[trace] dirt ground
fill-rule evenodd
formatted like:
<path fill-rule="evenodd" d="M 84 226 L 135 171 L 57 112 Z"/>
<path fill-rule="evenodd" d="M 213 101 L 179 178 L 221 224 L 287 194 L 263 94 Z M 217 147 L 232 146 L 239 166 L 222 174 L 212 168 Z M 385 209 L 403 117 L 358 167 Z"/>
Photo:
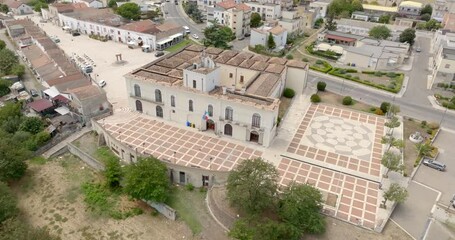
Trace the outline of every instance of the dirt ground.
<path fill-rule="evenodd" d="M 413 133 L 418 132 L 416 131 L 420 132 L 423 137 L 426 138 L 430 137 L 430 134 L 427 133 L 425 129 L 421 127 L 421 122 L 418 120 L 413 119 L 405 118 L 403 122 L 404 126 L 404 137 L 405 145 L 404 149 L 405 169 L 405 173 L 409 175 L 411 174 L 414 168 L 414 164 L 418 156 L 418 152 L 416 148 L 416 144 L 412 142 L 409 140 L 409 136 Z"/>
<path fill-rule="evenodd" d="M 42 165 L 31 164 L 30 168 L 26 176 L 13 188 L 19 199 L 19 206 L 25 216 L 33 226 L 49 228 L 51 234 L 57 235 L 66 240 L 93 239 L 195 239 L 202 239 L 198 237 L 194 237 L 190 229 L 181 221 L 175 221 L 168 220 L 162 216 L 152 216 L 150 209 L 143 206 L 144 213 L 124 220 L 116 220 L 106 217 L 95 216 L 87 209 L 82 196 L 80 184 L 97 178 L 97 174 L 77 158 L 68 153 L 56 159 L 49 161 Z"/>
<path fill-rule="evenodd" d="M 408 235 L 395 224 L 391 221 L 388 222 L 382 233 L 378 233 L 364 229 L 342 221 L 335 219 L 331 217 L 326 218 L 327 226 L 326 232 L 322 235 L 312 236 L 307 236 L 304 240 L 333 240 L 338 239 L 361 240 L 409 240 L 413 239 Z"/>
<path fill-rule="evenodd" d="M 280 100 L 279 112 L 278 116 L 281 118 L 283 118 L 286 113 L 291 105 L 292 99 L 291 99 L 285 97 L 281 97 Z"/>
<path fill-rule="evenodd" d="M 323 103 L 328 104 L 334 105 L 340 107 L 371 113 L 371 111 L 370 110 L 373 106 L 360 102 L 353 100 L 354 104 L 350 105 L 347 106 L 342 104 L 342 99 L 346 96 L 342 96 L 328 91 L 324 91 L 322 92 L 318 92 L 319 97 L 320 96 Z"/>

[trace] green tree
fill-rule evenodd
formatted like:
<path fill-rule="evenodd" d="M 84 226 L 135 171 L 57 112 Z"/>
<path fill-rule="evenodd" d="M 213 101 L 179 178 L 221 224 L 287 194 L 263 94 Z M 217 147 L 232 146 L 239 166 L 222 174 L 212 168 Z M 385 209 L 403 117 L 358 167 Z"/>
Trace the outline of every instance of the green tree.
<path fill-rule="evenodd" d="M 4 49 L 6 47 L 6 43 L 2 40 L 0 40 L 0 50 Z"/>
<path fill-rule="evenodd" d="M 22 116 L 21 109 L 21 104 L 19 103 L 7 103 L 1 108 L 0 109 L 0 123 L 2 124 L 8 119 L 11 117 L 20 116 Z"/>
<path fill-rule="evenodd" d="M 116 9 L 116 13 L 123 17 L 127 19 L 136 20 L 138 20 L 140 17 L 141 11 L 140 13 L 140 8 L 138 4 L 132 2 L 128 2 L 123 4 Z"/>
<path fill-rule="evenodd" d="M 385 174 L 384 173 L 384 177 L 388 177 L 389 172 L 392 171 L 399 172 L 404 170 L 404 166 L 405 165 L 401 164 L 401 155 L 390 152 L 385 152 L 382 158 L 381 163 L 383 166 L 387 168 L 387 170 Z"/>
<path fill-rule="evenodd" d="M 31 156 L 31 152 L 25 149 L 20 145 L 19 146 L 17 142 L 13 142 L 9 135 L 4 132 L 0 132 L 2 136 L 0 139 L 0 181 L 4 181 L 15 180 L 21 178 L 24 174 L 26 170 L 27 166 L 25 160 Z"/>
<path fill-rule="evenodd" d="M 6 75 L 10 74 L 13 67 L 15 65 L 19 63 L 18 57 L 10 50 L 6 48 L 0 50 L 0 76 L 2 75 Z"/>
<path fill-rule="evenodd" d="M 313 103 L 317 103 L 321 102 L 321 98 L 320 97 L 318 94 L 313 94 L 312 96 L 311 94 L 310 101 Z"/>
<path fill-rule="evenodd" d="M 328 30 L 332 31 L 336 31 L 337 29 L 337 24 L 334 20 L 332 16 L 331 18 L 330 15 L 327 19 L 327 20 L 325 24 L 325 28 Z"/>
<path fill-rule="evenodd" d="M 430 19 L 429 21 L 425 23 L 425 29 L 431 31 L 431 30 L 435 30 L 441 28 L 442 26 L 440 22 L 439 22 L 434 19 Z"/>
<path fill-rule="evenodd" d="M 427 14 L 424 14 L 420 16 L 420 20 L 425 21 L 429 21 L 431 19 L 431 15 L 426 13 Z"/>
<path fill-rule="evenodd" d="M 7 13 L 9 12 L 9 7 L 5 4 L 0 4 L 0 12 Z"/>
<path fill-rule="evenodd" d="M 300 230 L 302 233 L 319 234 L 325 232 L 325 219 L 320 213 L 322 210 L 322 195 L 320 191 L 314 187 L 308 184 L 298 184 L 292 183 L 282 192 L 281 199 L 279 206 L 279 214 L 282 219 Z"/>
<path fill-rule="evenodd" d="M 378 20 L 379 24 L 380 23 L 388 24 L 390 21 L 391 16 L 387 14 L 383 14 L 385 15 L 381 15 Z"/>
<path fill-rule="evenodd" d="M 314 26 L 316 28 L 320 28 L 323 23 L 324 23 L 324 19 L 323 18 L 319 18 L 315 21 Z"/>
<path fill-rule="evenodd" d="M 394 129 L 400 126 L 401 124 L 401 123 L 397 117 L 393 116 L 389 121 L 384 124 L 387 128 L 391 129 L 391 133 L 389 134 L 393 134 Z"/>
<path fill-rule="evenodd" d="M 25 131 L 29 132 L 33 134 L 36 134 L 40 132 L 44 129 L 44 125 L 42 120 L 38 117 L 26 117 L 19 127 L 19 130 Z"/>
<path fill-rule="evenodd" d="M 170 185 L 166 165 L 157 159 L 152 157 L 140 159 L 134 164 L 132 164 L 125 167 L 125 171 L 124 182 L 125 182 L 124 191 L 135 199 L 141 199 L 149 201 L 164 202 L 168 199 L 170 191 Z"/>
<path fill-rule="evenodd" d="M 225 26 L 222 26 L 215 22 L 212 22 L 212 25 L 204 29 L 204 45 L 207 46 L 213 46 L 217 48 L 228 49 L 229 47 L 228 43 L 234 38 L 234 34 L 230 28 Z"/>
<path fill-rule="evenodd" d="M 8 133 L 14 133 L 19 129 L 19 125 L 20 125 L 23 119 L 23 117 L 21 116 L 12 116 L 7 118 L 1 125 L 1 129 Z M 21 142 L 23 141 L 18 141 Z"/>
<path fill-rule="evenodd" d="M 431 16 L 432 12 L 432 10 L 433 10 L 431 5 L 430 4 L 426 4 L 421 10 L 420 14 L 421 16 L 425 14 L 426 14 Z"/>
<path fill-rule="evenodd" d="M 256 28 L 262 25 L 262 19 L 259 13 L 255 12 L 254 11 L 251 15 L 250 25 L 252 28 Z"/>
<path fill-rule="evenodd" d="M 383 197 L 384 199 L 382 204 L 384 208 L 386 208 L 386 204 L 388 200 L 393 201 L 397 203 L 401 203 L 405 201 L 407 199 L 408 195 L 408 194 L 407 190 L 403 187 L 396 183 L 392 183 L 387 191 L 384 192 Z"/>
<path fill-rule="evenodd" d="M 402 139 L 396 139 L 395 137 L 391 136 L 383 136 L 380 143 L 388 145 L 388 147 L 386 151 L 387 152 L 393 147 L 401 151 L 404 146 L 404 143 Z"/>
<path fill-rule="evenodd" d="M 11 82 L 7 80 L 1 79 L 0 80 L 0 97 L 7 95 L 9 92 L 10 94 L 10 89 L 9 87 L 11 86 Z"/>
<path fill-rule="evenodd" d="M 122 175 L 122 170 L 120 164 L 119 159 L 115 157 L 107 157 L 106 160 L 104 174 L 106 180 L 106 184 L 112 189 L 116 189 L 120 186 L 120 182 Z"/>
<path fill-rule="evenodd" d="M 12 66 L 10 74 L 15 75 L 17 75 L 20 79 L 25 73 L 25 69 L 24 65 L 20 64 L 16 64 Z"/>
<path fill-rule="evenodd" d="M 342 100 L 342 104 L 345 105 L 351 105 L 353 104 L 353 100 L 351 96 L 345 96 Z"/>
<path fill-rule="evenodd" d="M 422 157 L 426 156 L 429 156 L 433 148 L 429 143 L 418 143 L 416 146 L 418 152 L 418 156 Z"/>
<path fill-rule="evenodd" d="M 274 38 L 272 34 L 273 33 L 269 33 L 267 44 L 267 48 L 270 49 L 274 49 L 276 48 L 276 44 L 274 40 Z"/>
<path fill-rule="evenodd" d="M 18 210 L 16 206 L 17 203 L 15 198 L 9 188 L 7 184 L 3 182 L 0 182 L 0 223 L 4 222 L 5 220 L 14 216 L 18 214 Z"/>
<path fill-rule="evenodd" d="M 389 109 L 391 105 L 389 102 L 382 102 L 380 106 L 380 108 L 384 114 L 385 113 L 388 112 Z"/>
<path fill-rule="evenodd" d="M 37 133 L 34 138 L 34 140 L 37 146 L 39 147 L 45 144 L 51 137 L 49 133 L 45 131 L 40 131 L 42 132 Z"/>
<path fill-rule="evenodd" d="M 255 235 L 255 229 L 253 229 L 250 225 L 251 221 L 248 219 L 239 219 L 235 221 L 234 225 L 230 230 L 228 234 L 231 237 L 235 239 L 242 240 L 253 240 Z"/>
<path fill-rule="evenodd" d="M 369 34 L 369 36 L 375 39 L 386 39 L 390 37 L 391 35 L 391 30 L 387 27 L 383 25 L 379 25 L 381 26 L 376 26 L 370 29 Z"/>
<path fill-rule="evenodd" d="M 278 182 L 277 184 L 278 177 L 278 173 L 273 164 L 266 162 L 260 158 L 249 160 L 245 160 L 236 166 L 236 168 L 229 173 L 227 184 L 227 197 L 232 205 L 249 213 L 259 213 L 268 208 L 272 208 L 274 205 L 274 199 L 277 192 Z"/>
<path fill-rule="evenodd" d="M 115 0 L 109 0 L 108 5 L 109 8 L 111 8 L 115 9 L 117 6 L 117 1 Z"/>
<path fill-rule="evenodd" d="M 411 28 L 406 28 L 399 36 L 399 41 L 404 43 L 405 42 L 410 43 L 408 44 L 413 45 L 416 37 L 416 34 L 415 29 Z"/>
<path fill-rule="evenodd" d="M 326 86 L 327 86 L 326 82 L 322 81 L 319 81 L 317 84 L 317 90 L 320 91 L 325 91 Z"/>

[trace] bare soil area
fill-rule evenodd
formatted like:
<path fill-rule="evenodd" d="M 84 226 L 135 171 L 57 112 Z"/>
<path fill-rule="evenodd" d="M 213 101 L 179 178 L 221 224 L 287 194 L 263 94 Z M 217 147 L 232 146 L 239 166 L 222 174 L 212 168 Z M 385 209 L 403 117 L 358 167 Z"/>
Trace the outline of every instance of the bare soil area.
<path fill-rule="evenodd" d="M 19 206 L 25 216 L 34 227 L 47 227 L 51 233 L 66 240 L 95 239 L 202 239 L 198 236 L 194 237 L 190 229 L 181 221 L 172 221 L 160 216 L 152 216 L 150 208 L 139 203 L 136 205 L 144 210 L 143 214 L 122 220 L 115 220 L 111 218 L 95 215 L 86 207 L 81 191 L 81 184 L 88 181 L 93 181 L 99 177 L 98 173 L 93 172 L 87 165 L 74 156 L 67 154 L 40 165 L 31 164 L 28 174 L 13 188 L 19 199 Z M 132 202 L 126 199 L 124 201 Z"/>
<path fill-rule="evenodd" d="M 361 228 L 353 225 L 331 217 L 326 218 L 327 223 L 327 227 L 326 232 L 322 235 L 312 235 L 305 238 L 307 240 L 331 240 L 338 239 L 361 240 L 366 240 L 364 239 L 373 240 L 412 240 L 412 238 L 394 223 L 391 221 L 388 222 L 384 229 L 382 233 L 379 233 Z"/>
<path fill-rule="evenodd" d="M 404 151 L 405 173 L 411 174 L 414 168 L 414 165 L 418 156 L 418 152 L 416 146 L 416 144 L 410 141 L 409 138 L 410 135 L 416 132 L 420 132 L 421 136 L 425 139 L 428 139 L 431 135 L 427 132 L 428 128 L 427 127 L 423 128 L 421 125 L 421 121 L 408 118 L 403 119 L 404 135 L 404 144 L 405 142 Z"/>
<path fill-rule="evenodd" d="M 341 107 L 370 113 L 373 111 L 369 110 L 375 107 L 364 103 L 353 100 L 353 104 L 351 105 L 344 105 L 342 104 L 342 100 L 345 96 L 340 95 L 327 91 L 322 91 L 324 92 L 319 91 L 318 94 L 321 98 L 321 101 L 324 103 L 334 105 L 338 107 Z"/>

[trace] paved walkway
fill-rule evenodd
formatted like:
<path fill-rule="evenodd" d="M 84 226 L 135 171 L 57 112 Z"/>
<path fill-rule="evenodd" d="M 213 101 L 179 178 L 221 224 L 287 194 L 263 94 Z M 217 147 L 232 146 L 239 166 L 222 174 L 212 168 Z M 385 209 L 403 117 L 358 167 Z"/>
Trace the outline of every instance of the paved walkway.
<path fill-rule="evenodd" d="M 71 135 L 53 147 L 47 151 L 42 154 L 43 157 L 48 158 L 49 158 L 54 154 L 59 151 L 67 145 L 68 143 L 73 141 L 80 137 L 84 134 L 92 130 L 88 127 L 84 127 L 79 131 L 75 132 Z"/>

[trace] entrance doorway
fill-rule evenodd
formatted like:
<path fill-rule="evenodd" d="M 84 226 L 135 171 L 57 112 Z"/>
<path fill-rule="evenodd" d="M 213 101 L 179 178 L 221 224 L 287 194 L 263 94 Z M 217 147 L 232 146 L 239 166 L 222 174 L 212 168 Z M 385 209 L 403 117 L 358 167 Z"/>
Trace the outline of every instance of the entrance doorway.
<path fill-rule="evenodd" d="M 141 101 L 137 100 L 136 101 L 136 111 L 141 112 L 142 114 L 143 108 L 142 110 L 142 105 Z"/>
<path fill-rule="evenodd" d="M 179 180 L 180 184 L 185 184 L 185 172 L 179 172 Z"/>
<path fill-rule="evenodd" d="M 256 131 L 252 131 L 250 134 L 250 141 L 252 142 L 256 142 L 256 144 L 259 140 L 259 135 Z"/>
<path fill-rule="evenodd" d="M 210 119 L 206 121 L 206 128 L 207 130 L 211 130 L 215 131 L 215 124 L 213 120 Z"/>

